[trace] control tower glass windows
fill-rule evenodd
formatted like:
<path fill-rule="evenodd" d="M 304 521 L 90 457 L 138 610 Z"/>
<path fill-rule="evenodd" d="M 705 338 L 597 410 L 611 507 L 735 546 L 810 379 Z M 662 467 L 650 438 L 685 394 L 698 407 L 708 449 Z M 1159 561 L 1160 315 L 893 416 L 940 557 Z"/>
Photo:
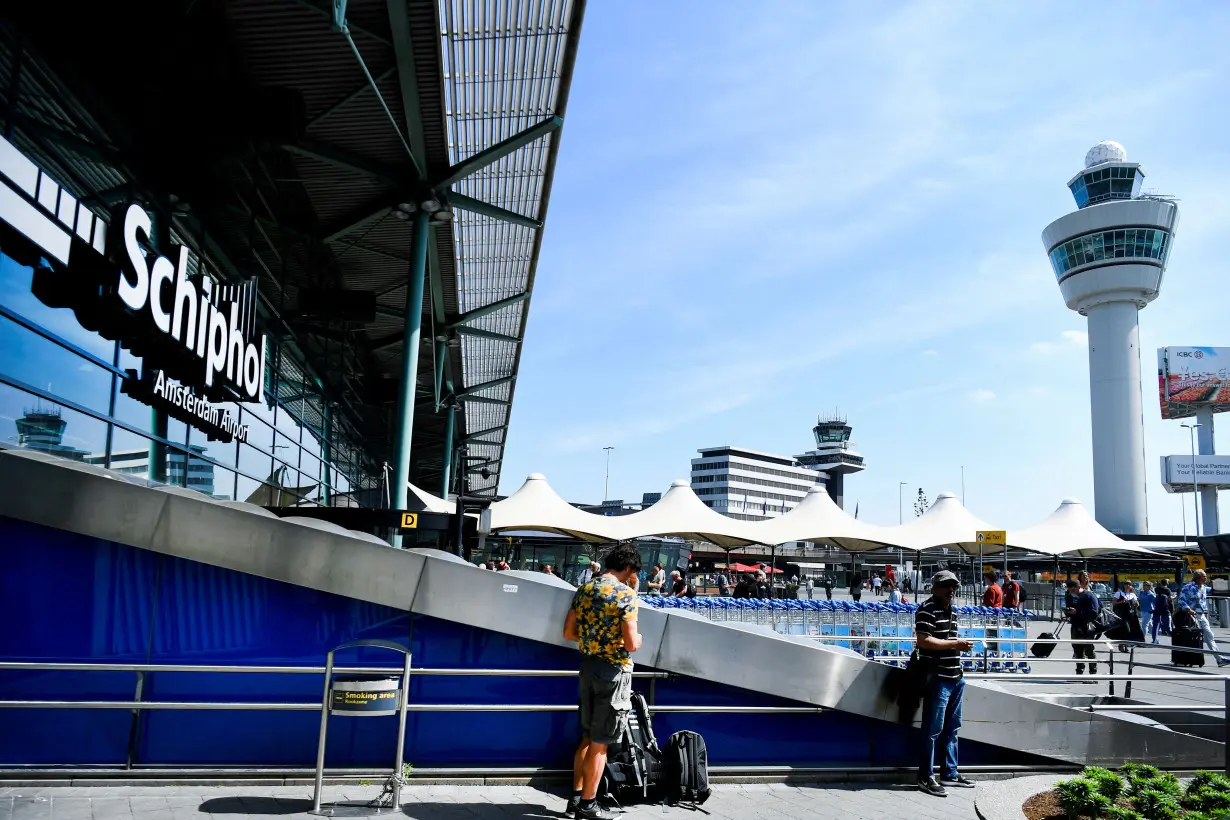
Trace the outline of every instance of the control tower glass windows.
<path fill-rule="evenodd" d="M 1058 246 L 1050 252 L 1050 257 L 1057 277 L 1062 279 L 1072 270 L 1081 266 L 1119 259 L 1149 259 L 1164 263 L 1168 247 L 1168 236 L 1165 230 L 1132 228 L 1097 233 L 1075 238 Z"/>
<path fill-rule="evenodd" d="M 1085 171 L 1070 183 L 1070 189 L 1079 208 L 1111 200 L 1131 199 L 1138 194 L 1143 175 L 1138 166 L 1112 166 Z"/>

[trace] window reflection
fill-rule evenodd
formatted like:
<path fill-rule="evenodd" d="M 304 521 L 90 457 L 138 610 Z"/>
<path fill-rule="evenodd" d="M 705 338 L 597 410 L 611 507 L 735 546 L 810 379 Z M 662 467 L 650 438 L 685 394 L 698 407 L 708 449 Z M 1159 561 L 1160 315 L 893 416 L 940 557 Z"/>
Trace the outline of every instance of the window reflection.
<path fill-rule="evenodd" d="M 1167 248 L 1167 235 L 1165 231 L 1156 229 L 1125 229 L 1105 232 L 1075 238 L 1056 247 L 1049 255 L 1057 277 L 1062 277 L 1069 271 L 1079 266 L 1115 259 L 1126 258 L 1152 259 L 1164 262 Z"/>

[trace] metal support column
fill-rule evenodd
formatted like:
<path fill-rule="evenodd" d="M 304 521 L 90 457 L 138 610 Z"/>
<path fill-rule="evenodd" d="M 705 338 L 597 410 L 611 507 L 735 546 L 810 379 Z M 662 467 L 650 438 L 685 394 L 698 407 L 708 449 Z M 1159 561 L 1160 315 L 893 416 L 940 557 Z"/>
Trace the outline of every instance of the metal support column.
<path fill-rule="evenodd" d="M 1219 533 L 1218 489 L 1210 483 L 1199 488 L 1201 512 L 1201 529 L 1204 535 L 1214 535 Z M 1205 405 L 1197 411 L 1196 418 L 1200 426 L 1197 432 L 1198 452 L 1200 456 L 1215 455 L 1214 422 L 1213 407 Z"/>
<path fill-rule="evenodd" d="M 168 448 L 162 441 L 150 440 L 147 474 L 150 480 L 166 484 L 168 471 Z M 151 237 L 158 253 L 170 255 L 170 242 L 169 217 L 156 207 L 151 222 Z M 168 416 L 166 411 L 151 406 L 150 415 L 150 431 L 153 436 L 164 440 L 168 438 Z M 185 457 L 185 476 L 187 469 L 187 462 Z"/>
<path fill-rule="evenodd" d="M 323 387 L 318 381 L 318 388 L 321 393 L 322 423 L 322 436 L 321 453 L 324 473 L 321 479 L 322 495 L 324 506 L 331 506 L 333 493 L 332 486 L 333 478 L 331 442 L 332 438 L 332 410 L 325 395 Z"/>
<path fill-rule="evenodd" d="M 404 509 L 407 503 L 417 381 L 424 283 L 429 235 L 429 215 L 420 208 L 413 214 L 413 227 L 410 253 L 409 278 L 404 323 L 403 362 L 398 406 L 396 448 L 390 505 L 395 509 Z M 400 535 L 394 535 L 394 546 L 400 546 Z"/>
<path fill-rule="evenodd" d="M 454 438 L 456 407 L 455 402 L 447 408 L 446 425 L 442 463 L 442 482 L 440 496 L 447 499 L 450 486 L 451 472 L 454 450 Z"/>

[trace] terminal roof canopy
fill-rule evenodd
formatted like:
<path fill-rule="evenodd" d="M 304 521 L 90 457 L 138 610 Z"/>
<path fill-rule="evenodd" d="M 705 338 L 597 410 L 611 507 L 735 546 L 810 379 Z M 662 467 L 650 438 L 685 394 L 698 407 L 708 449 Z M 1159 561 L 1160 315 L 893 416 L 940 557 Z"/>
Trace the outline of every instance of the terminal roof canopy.
<path fill-rule="evenodd" d="M 0 18 L 0 53 L 13 143 L 100 213 L 123 202 L 138 200 L 231 283 L 257 278 L 265 327 L 295 359 L 274 389 L 284 403 L 304 403 L 305 383 L 321 387 L 328 401 L 302 413 L 313 425 L 351 427 L 370 476 L 393 458 L 397 393 L 403 356 L 419 360 L 411 482 L 441 493 L 447 404 L 458 403 L 456 434 L 475 459 L 470 492 L 493 495 L 498 485 L 507 426 L 584 8 L 580 0 L 507 0 L 498 4 L 437 0 L 130 0 L 122 3 L 9 3 Z M 406 347 L 405 319 L 412 225 L 407 212 L 436 201 L 444 207 L 430 223 L 422 331 L 414 349 Z M 334 19 L 335 7 L 345 8 L 345 26 Z"/>

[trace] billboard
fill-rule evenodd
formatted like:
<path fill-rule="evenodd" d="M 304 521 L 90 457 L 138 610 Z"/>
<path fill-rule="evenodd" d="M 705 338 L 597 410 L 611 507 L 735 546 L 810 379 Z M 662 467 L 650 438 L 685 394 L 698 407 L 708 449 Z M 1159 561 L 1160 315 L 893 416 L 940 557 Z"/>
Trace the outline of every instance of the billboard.
<path fill-rule="evenodd" d="M 1185 418 L 1194 415 L 1198 409 L 1209 407 L 1215 412 L 1230 410 L 1230 348 L 1200 347 L 1167 347 L 1158 349 L 1159 388 L 1162 418 L 1167 419 Z"/>
<path fill-rule="evenodd" d="M 1190 455 L 1174 455 L 1162 457 L 1162 482 L 1168 492 L 1193 492 L 1193 484 L 1200 488 L 1213 487 L 1220 489 L 1230 488 L 1230 456 L 1222 455 L 1205 455 L 1197 454 L 1194 458 Z M 1193 462 L 1195 467 L 1195 475 L 1193 478 Z"/>

